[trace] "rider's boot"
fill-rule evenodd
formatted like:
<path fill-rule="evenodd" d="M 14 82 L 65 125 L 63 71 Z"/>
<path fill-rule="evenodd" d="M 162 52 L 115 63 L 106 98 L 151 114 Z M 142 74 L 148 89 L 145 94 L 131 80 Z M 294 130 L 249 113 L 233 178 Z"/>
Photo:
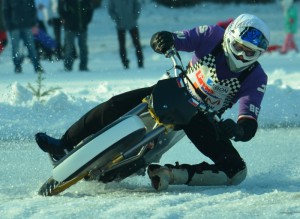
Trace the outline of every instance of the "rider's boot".
<path fill-rule="evenodd" d="M 58 139 L 56 139 L 47 135 L 46 133 L 38 133 L 35 135 L 35 139 L 38 145 L 44 152 L 48 152 L 55 160 L 59 160 L 60 159 L 64 156 L 66 155 L 66 151 L 68 151 L 64 145 L 63 144 L 62 140 Z"/>
<path fill-rule="evenodd" d="M 188 178 L 188 174 L 185 170 L 179 169 L 173 169 L 167 166 L 167 163 L 165 166 L 161 166 L 157 164 L 152 164 L 148 166 L 148 170 L 147 171 L 149 178 L 150 178 L 152 187 L 158 191 L 165 190 L 167 189 L 169 184 L 184 184 L 186 183 Z"/>
<path fill-rule="evenodd" d="M 247 174 L 247 168 L 245 167 L 242 169 L 237 171 L 232 177 L 228 177 L 224 172 L 216 169 L 214 165 L 210 165 L 204 161 L 203 163 L 195 165 L 191 165 L 185 164 L 179 165 L 177 162 L 176 165 L 166 164 L 165 166 L 161 166 L 156 164 L 149 165 L 148 170 L 148 174 L 151 181 L 152 187 L 158 191 L 164 190 L 168 188 L 168 185 L 180 185 L 185 184 L 191 186 L 209 186 L 232 185 L 236 185 L 242 182 L 245 178 Z"/>

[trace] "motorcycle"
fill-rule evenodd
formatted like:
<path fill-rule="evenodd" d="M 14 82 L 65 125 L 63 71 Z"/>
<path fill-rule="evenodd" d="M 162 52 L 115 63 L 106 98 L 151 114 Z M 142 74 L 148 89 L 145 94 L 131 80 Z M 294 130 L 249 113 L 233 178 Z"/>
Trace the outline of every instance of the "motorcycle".
<path fill-rule="evenodd" d="M 173 61 L 173 75 L 167 71 L 167 77 L 158 81 L 153 90 L 151 95 L 147 96 L 140 104 L 115 121 L 98 132 L 88 137 L 78 144 L 73 150 L 69 152 L 61 159 L 57 161 L 50 156 L 53 166 L 52 175 L 41 187 L 38 192 L 40 195 L 47 196 L 57 195 L 81 180 L 96 180 L 103 183 L 115 182 L 119 182 L 132 175 L 144 175 L 148 165 L 152 163 L 157 163 L 163 155 L 181 139 L 185 136 L 184 131 L 180 129 L 180 126 L 188 123 L 200 110 L 210 115 L 214 120 L 219 121 L 218 116 L 204 104 L 199 102 L 193 95 L 190 89 L 190 83 L 178 52 L 173 48 L 166 52 L 165 56 Z"/>

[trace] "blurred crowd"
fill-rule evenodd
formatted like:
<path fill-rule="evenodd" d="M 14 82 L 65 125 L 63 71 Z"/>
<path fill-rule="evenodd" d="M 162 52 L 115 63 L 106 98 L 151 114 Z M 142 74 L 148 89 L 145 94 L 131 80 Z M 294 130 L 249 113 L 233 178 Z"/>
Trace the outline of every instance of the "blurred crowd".
<path fill-rule="evenodd" d="M 102 0 L 0 0 L 0 55 L 9 42 L 11 44 L 12 52 L 12 58 L 15 73 L 21 73 L 23 60 L 28 57 L 31 61 L 35 72 L 45 72 L 45 70 L 41 65 L 40 60 L 57 61 L 61 60 L 65 71 L 72 71 L 75 58 L 79 60 L 78 71 L 89 71 L 88 64 L 88 27 L 92 20 L 95 8 L 101 7 Z M 126 33 L 128 32 L 135 48 L 137 63 L 138 68 L 144 68 L 144 61 L 138 26 L 138 19 L 141 12 L 141 6 L 138 0 L 108 0 L 108 13 L 116 25 L 116 32 L 118 40 L 120 60 L 125 70 L 130 68 L 130 61 L 127 57 L 126 44 Z M 277 51 L 284 54 L 292 50 L 299 51 L 294 39 L 294 36 L 297 32 L 298 12 L 292 0 L 280 0 L 283 10 L 286 35 L 282 45 L 270 45 L 268 52 Z M 225 21 L 221 21 L 217 24 L 226 28 L 233 19 L 231 18 Z M 25 56 L 23 49 L 24 45 L 28 51 Z"/>
<path fill-rule="evenodd" d="M 94 10 L 101 6 L 102 0 L 0 0 L 0 54 L 9 42 L 12 49 L 12 58 L 15 73 L 22 73 L 22 64 L 25 58 L 29 58 L 36 73 L 43 73 L 46 71 L 42 66 L 40 60 L 57 61 L 61 60 L 65 71 L 72 71 L 75 58 L 79 60 L 78 71 L 89 71 L 88 64 L 88 29 L 93 17 Z M 129 69 L 129 61 L 127 57 L 126 46 L 126 31 L 128 31 L 135 47 L 138 67 L 143 69 L 143 55 L 139 35 L 139 31 L 137 21 L 140 15 L 141 7 L 138 0 L 109 0 L 109 14 L 116 25 L 116 30 L 119 42 L 119 49 L 120 59 L 124 69 Z M 25 46 L 27 48 L 27 52 L 22 51 Z"/>

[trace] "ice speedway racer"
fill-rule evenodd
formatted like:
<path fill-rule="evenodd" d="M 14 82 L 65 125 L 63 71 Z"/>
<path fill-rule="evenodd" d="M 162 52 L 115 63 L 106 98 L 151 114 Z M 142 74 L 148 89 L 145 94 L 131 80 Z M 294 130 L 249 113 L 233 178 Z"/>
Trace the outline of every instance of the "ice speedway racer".
<path fill-rule="evenodd" d="M 51 176 L 41 187 L 38 192 L 40 195 L 47 196 L 57 195 L 81 180 L 96 180 L 103 183 L 108 183 L 114 181 L 118 182 L 130 176 L 137 174 L 144 175 L 148 165 L 159 161 L 161 156 L 185 136 L 184 131 L 175 128 L 188 123 L 192 117 L 196 115 L 199 109 L 206 112 L 209 117 L 217 123 L 220 119 L 208 106 L 197 101 L 190 89 L 192 85 L 187 76 L 187 70 L 183 66 L 179 53 L 173 47 L 164 55 L 173 61 L 173 73 L 167 72 L 163 78 L 156 84 L 151 95 L 146 97 L 140 104 L 115 121 L 98 132 L 88 137 L 78 144 L 73 150 L 69 152 L 61 159 L 57 161 L 49 154 L 53 167 Z"/>

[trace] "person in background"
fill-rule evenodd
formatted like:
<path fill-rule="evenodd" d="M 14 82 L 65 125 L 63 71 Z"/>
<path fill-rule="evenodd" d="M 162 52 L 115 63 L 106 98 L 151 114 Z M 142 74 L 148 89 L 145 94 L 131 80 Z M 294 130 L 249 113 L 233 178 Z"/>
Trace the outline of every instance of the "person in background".
<path fill-rule="evenodd" d="M 73 67 L 74 59 L 74 54 L 75 38 L 78 38 L 79 54 L 80 61 L 79 66 L 79 71 L 88 71 L 88 47 L 87 43 L 88 35 L 88 26 L 92 19 L 94 9 L 92 0 L 59 0 L 59 13 L 64 25 L 64 31 L 65 39 L 64 44 L 65 48 L 64 61 L 64 71 L 72 71 Z"/>
<path fill-rule="evenodd" d="M 36 45 L 38 45 L 37 48 L 39 48 L 38 54 L 39 58 L 41 58 L 45 59 L 49 61 L 52 61 L 52 57 L 57 48 L 57 44 L 55 40 L 46 32 L 42 29 L 40 29 L 36 26 L 37 27 L 32 28 L 32 31 Z"/>
<path fill-rule="evenodd" d="M 53 27 L 54 38 L 56 42 L 57 46 L 56 51 L 55 49 L 54 54 L 57 60 L 61 60 L 63 55 L 63 50 L 61 37 L 62 35 L 62 23 L 58 10 L 58 0 L 51 0 L 50 5 L 50 19 L 48 20 L 48 24 Z"/>
<path fill-rule="evenodd" d="M 35 72 L 40 73 L 44 72 L 38 58 L 36 48 L 34 42 L 32 31 L 32 27 L 37 26 L 37 13 L 35 5 L 34 0 L 3 0 L 3 13 L 4 23 L 6 28 L 9 33 L 12 46 L 12 57 L 15 68 L 15 73 L 22 73 L 22 68 L 23 54 L 21 54 L 20 47 L 20 43 L 22 39 L 28 50 L 28 55 L 34 67 Z"/>
<path fill-rule="evenodd" d="M 2 4 L 3 4 L 1 0 L 0 3 L 0 54 L 2 53 L 7 44 L 7 36 L 6 31 L 4 26 L 2 8 Z"/>
<path fill-rule="evenodd" d="M 182 31 L 170 32 L 165 30 L 155 33 L 152 37 L 150 43 L 152 49 L 156 52 L 163 55 L 172 48 L 191 54 L 190 66 L 187 71 L 186 85 L 189 89 L 190 94 L 199 101 L 199 105 L 204 105 L 220 116 L 238 102 L 239 109 L 236 121 L 226 117 L 218 123 L 212 120 L 206 112 L 199 109 L 198 113 L 186 124 L 180 127 L 195 146 L 201 153 L 210 159 L 213 163 L 203 162 L 195 164 L 167 164 L 162 166 L 158 164 L 150 164 L 147 171 L 153 187 L 157 190 L 162 190 L 173 184 L 183 184 L 197 186 L 210 186 L 237 185 L 245 179 L 247 174 L 247 165 L 231 141 L 239 141 L 244 142 L 249 141 L 255 136 L 258 126 L 258 117 L 267 84 L 267 75 L 257 60 L 268 47 L 270 39 L 270 31 L 267 25 L 260 19 L 254 15 L 248 14 L 241 14 L 225 30 L 217 25 L 205 25 Z M 72 150 L 79 142 L 102 129 L 139 104 L 147 96 L 151 94 L 153 86 L 134 90 L 117 95 L 93 108 L 67 129 L 63 136 L 59 139 L 52 138 L 44 133 L 37 133 L 35 137 L 37 143 L 42 150 L 54 155 L 59 159 L 65 155 L 64 150 Z M 176 95 L 171 98 L 176 99 Z"/>
<path fill-rule="evenodd" d="M 133 43 L 135 48 L 137 60 L 137 64 L 139 68 L 143 68 L 144 66 L 143 54 L 141 45 L 140 41 L 139 32 L 137 21 L 141 11 L 140 3 L 136 0 L 109 0 L 108 9 L 109 14 L 114 22 L 116 23 L 117 32 L 119 44 L 119 51 L 122 63 L 125 69 L 129 69 L 129 61 L 127 57 L 126 44 L 126 31 L 129 31 Z"/>
<path fill-rule="evenodd" d="M 218 20 L 217 25 L 223 28 L 224 29 L 226 29 L 230 23 L 235 19 L 231 18 L 227 18 L 229 19 L 223 21 L 219 21 Z"/>
<path fill-rule="evenodd" d="M 49 19 L 49 15 L 48 10 L 50 6 L 50 1 L 48 0 L 35 0 L 35 3 L 37 11 L 37 21 L 39 29 L 41 29 L 45 31 L 47 33 L 46 23 L 47 23 Z"/>
<path fill-rule="evenodd" d="M 96 10 L 96 8 L 100 8 L 102 4 L 102 0 L 92 0 L 93 4 L 93 6 Z"/>
<path fill-rule="evenodd" d="M 48 31 L 46 25 L 48 22 L 49 18 L 49 14 L 50 0 L 35 0 L 35 4 L 37 11 L 37 30 L 33 30 L 36 47 L 39 58 L 40 59 L 52 61 L 53 50 L 52 52 L 52 50 L 45 47 L 39 42 L 41 41 L 36 40 L 36 32 L 43 32 L 43 35 L 48 35 Z"/>
<path fill-rule="evenodd" d="M 298 52 L 298 48 L 297 47 L 294 39 L 294 35 L 297 33 L 298 23 L 298 12 L 296 6 L 293 5 L 293 0 L 281 0 L 281 4 L 283 9 L 284 14 L 285 30 L 286 34 L 284 42 L 281 48 L 281 52 L 282 54 L 286 54 L 289 51 L 294 50 L 297 52 Z"/>

